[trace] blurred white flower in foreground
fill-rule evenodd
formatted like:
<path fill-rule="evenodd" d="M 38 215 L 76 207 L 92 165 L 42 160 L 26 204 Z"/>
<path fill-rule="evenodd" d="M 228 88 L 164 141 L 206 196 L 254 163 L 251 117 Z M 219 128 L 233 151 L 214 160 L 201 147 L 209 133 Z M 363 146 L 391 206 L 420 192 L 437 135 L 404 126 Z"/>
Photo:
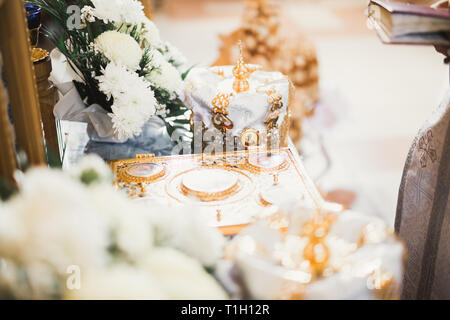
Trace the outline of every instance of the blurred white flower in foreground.
<path fill-rule="evenodd" d="M 223 238 L 214 230 L 203 227 L 200 219 L 191 221 L 186 217 L 183 222 L 174 220 L 175 227 L 164 219 L 177 218 L 176 213 L 171 214 L 173 209 L 165 207 L 149 209 L 138 202 L 132 200 L 106 183 L 96 183 L 109 176 L 106 166 L 93 155 L 82 160 L 79 165 L 66 174 L 60 171 L 41 168 L 31 170 L 20 177 L 20 192 L 6 203 L 0 202 L 0 259 L 4 266 L 0 270 L 0 298 L 34 299 L 222 299 L 227 297 L 220 286 L 202 265 L 209 266 L 221 255 Z M 69 291 L 65 284 L 69 276 L 66 269 L 71 266 L 78 266 L 81 272 L 81 289 Z M 97 179 L 83 179 L 87 173 Z M 86 180 L 83 185 L 79 179 Z"/>
<path fill-rule="evenodd" d="M 157 245 L 174 247 L 184 252 L 198 260 L 208 267 L 213 267 L 222 256 L 222 251 L 225 244 L 225 239 L 219 231 L 206 225 L 202 216 L 202 208 L 196 207 L 169 207 L 162 206 L 153 208 L 151 216 L 154 226 L 155 240 Z"/>

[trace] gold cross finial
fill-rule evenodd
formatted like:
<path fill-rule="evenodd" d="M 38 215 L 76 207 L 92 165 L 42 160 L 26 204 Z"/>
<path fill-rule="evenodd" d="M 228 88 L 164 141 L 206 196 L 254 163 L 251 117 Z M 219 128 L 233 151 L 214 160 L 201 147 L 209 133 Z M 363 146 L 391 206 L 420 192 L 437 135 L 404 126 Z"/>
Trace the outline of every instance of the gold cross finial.
<path fill-rule="evenodd" d="M 233 70 L 233 74 L 235 78 L 235 80 L 233 84 L 233 88 L 236 93 L 244 92 L 249 90 L 250 86 L 248 80 L 247 80 L 250 76 L 250 72 L 244 61 L 243 52 L 243 44 L 241 40 L 238 42 L 240 53 L 237 63 Z"/>

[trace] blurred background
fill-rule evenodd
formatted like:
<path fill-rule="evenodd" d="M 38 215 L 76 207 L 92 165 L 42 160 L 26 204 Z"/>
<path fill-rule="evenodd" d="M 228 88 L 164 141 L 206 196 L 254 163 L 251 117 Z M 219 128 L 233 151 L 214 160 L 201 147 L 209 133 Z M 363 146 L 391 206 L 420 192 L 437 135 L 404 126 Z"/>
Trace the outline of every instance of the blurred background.
<path fill-rule="evenodd" d="M 382 217 L 390 223 L 394 221 L 398 192 L 405 160 L 412 141 L 422 124 L 438 104 L 448 86 L 448 67 L 443 62 L 443 58 L 432 47 L 394 46 L 383 45 L 368 25 L 366 16 L 367 0 L 274 0 L 280 6 L 281 32 L 291 37 L 291 41 L 303 41 L 303 35 L 315 45 L 319 63 L 320 101 L 313 115 L 304 120 L 302 145 L 307 168 L 323 192 L 328 198 L 345 204 L 352 208 Z M 219 56 L 220 41 L 219 35 L 228 34 L 241 26 L 245 8 L 245 0 L 155 0 L 153 4 L 153 18 L 161 31 L 162 37 L 175 45 L 187 56 L 190 64 L 205 65 L 213 63 Z M 318 151 L 318 140 L 322 144 Z"/>

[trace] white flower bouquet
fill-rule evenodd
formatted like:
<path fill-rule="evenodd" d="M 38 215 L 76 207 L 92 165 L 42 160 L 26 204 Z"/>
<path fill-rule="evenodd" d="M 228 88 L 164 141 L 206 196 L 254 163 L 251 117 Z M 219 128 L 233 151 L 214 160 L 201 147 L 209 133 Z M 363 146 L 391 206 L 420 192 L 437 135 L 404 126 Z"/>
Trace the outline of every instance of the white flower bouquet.
<path fill-rule="evenodd" d="M 77 113 L 91 113 L 88 117 L 99 138 L 114 138 L 121 141 L 140 135 L 143 127 L 151 117 L 157 116 L 164 120 L 170 137 L 176 129 L 188 130 L 190 111 L 183 103 L 184 85 L 183 80 L 187 73 L 181 74 L 186 62 L 182 54 L 174 47 L 160 39 L 159 31 L 153 22 L 145 16 L 141 2 L 137 0 L 75 0 L 79 13 L 79 24 L 73 23 L 74 19 L 68 0 L 31 0 L 27 2 L 40 6 L 59 26 L 59 32 L 45 31 L 59 51 L 65 56 L 73 74 L 75 88 L 84 106 L 89 106 L 88 110 L 76 110 L 73 97 L 65 102 L 64 111 L 55 111 L 59 116 Z"/>
<path fill-rule="evenodd" d="M 90 155 L 68 172 L 43 168 L 32 169 L 26 173 L 17 175 L 21 191 L 5 202 L 0 201 L 0 299 L 226 299 L 227 295 L 219 284 L 206 270 L 214 267 L 221 256 L 225 240 L 219 231 L 203 225 L 201 220 L 189 221 L 192 216 L 167 207 L 149 208 L 111 188 L 112 173 L 101 159 Z M 170 224 L 169 217 L 175 222 Z"/>

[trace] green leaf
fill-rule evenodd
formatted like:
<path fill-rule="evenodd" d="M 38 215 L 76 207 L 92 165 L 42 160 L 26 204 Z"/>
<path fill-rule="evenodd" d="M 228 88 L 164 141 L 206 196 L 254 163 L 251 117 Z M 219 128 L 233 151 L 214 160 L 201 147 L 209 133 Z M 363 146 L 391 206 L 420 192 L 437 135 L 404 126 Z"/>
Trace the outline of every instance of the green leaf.
<path fill-rule="evenodd" d="M 59 157 L 56 152 L 47 146 L 47 162 L 50 168 L 54 168 L 61 169 L 62 167 L 62 163 Z"/>
<path fill-rule="evenodd" d="M 172 121 L 175 122 L 179 124 L 190 124 L 190 119 L 176 119 Z"/>
<path fill-rule="evenodd" d="M 171 118 L 174 117 L 186 115 L 185 114 L 190 110 L 186 109 L 179 108 L 178 110 L 172 111 L 165 117 Z"/>
<path fill-rule="evenodd" d="M 182 80 L 185 80 L 190 72 L 196 65 L 194 65 L 192 66 L 181 75 Z"/>

